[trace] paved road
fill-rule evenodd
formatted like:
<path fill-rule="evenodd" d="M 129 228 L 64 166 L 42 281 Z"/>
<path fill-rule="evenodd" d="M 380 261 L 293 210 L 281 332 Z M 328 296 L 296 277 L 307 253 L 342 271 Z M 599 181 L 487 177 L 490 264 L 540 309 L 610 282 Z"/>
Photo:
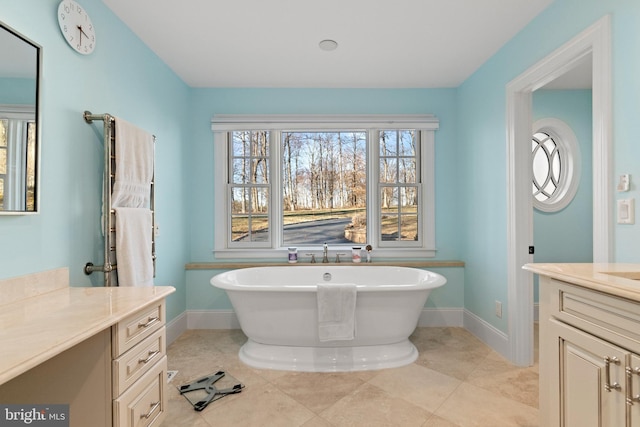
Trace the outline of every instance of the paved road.
<path fill-rule="evenodd" d="M 284 244 L 287 245 L 310 244 L 308 245 L 316 244 L 320 245 L 325 242 L 329 244 L 348 244 L 352 242 L 344 238 L 344 233 L 345 227 L 352 220 L 348 219 L 335 219 L 298 223 L 284 226 Z M 254 241 L 265 241 L 267 237 L 267 233 L 258 233 L 254 235 Z"/>
<path fill-rule="evenodd" d="M 305 244 L 322 244 L 325 242 L 329 244 L 342 244 L 351 242 L 344 237 L 344 233 L 345 227 L 352 221 L 348 219 L 334 219 L 292 224 L 284 227 L 284 245 L 304 243 Z"/>

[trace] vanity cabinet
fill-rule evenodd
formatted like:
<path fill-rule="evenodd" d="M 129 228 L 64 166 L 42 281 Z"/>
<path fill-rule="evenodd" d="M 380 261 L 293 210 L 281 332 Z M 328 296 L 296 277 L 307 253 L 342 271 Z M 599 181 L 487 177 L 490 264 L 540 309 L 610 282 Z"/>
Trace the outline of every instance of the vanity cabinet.
<path fill-rule="evenodd" d="M 112 360 L 113 427 L 159 426 L 165 417 L 167 406 L 167 368 L 165 314 L 164 300 L 128 317 L 112 327 Z"/>
<path fill-rule="evenodd" d="M 540 286 L 540 413 L 542 426 L 559 427 L 640 427 L 640 302 L 611 295 L 603 291 L 595 290 L 541 275 Z"/>
<path fill-rule="evenodd" d="M 167 408 L 167 371 L 165 297 L 176 290 L 172 287 L 126 288 L 84 288 L 63 286 L 49 292 L 5 302 L 0 307 L 0 404 L 45 405 L 56 404 L 69 405 L 69 426 L 74 427 L 144 427 L 160 425 L 165 417 Z M 0 289 L 7 288 L 0 280 Z M 16 289 L 22 291 L 22 281 Z"/>

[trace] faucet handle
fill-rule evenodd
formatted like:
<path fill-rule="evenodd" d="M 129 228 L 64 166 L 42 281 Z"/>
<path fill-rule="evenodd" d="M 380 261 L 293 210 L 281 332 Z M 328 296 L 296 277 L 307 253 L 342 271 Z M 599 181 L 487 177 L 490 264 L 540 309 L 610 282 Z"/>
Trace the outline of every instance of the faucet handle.
<path fill-rule="evenodd" d="M 310 263 L 316 263 L 315 254 L 313 253 L 307 253 L 306 255 L 311 257 Z"/>
<path fill-rule="evenodd" d="M 339 263 L 341 262 L 340 257 L 341 256 L 346 255 L 346 253 L 336 253 L 336 256 L 335 263 Z"/>

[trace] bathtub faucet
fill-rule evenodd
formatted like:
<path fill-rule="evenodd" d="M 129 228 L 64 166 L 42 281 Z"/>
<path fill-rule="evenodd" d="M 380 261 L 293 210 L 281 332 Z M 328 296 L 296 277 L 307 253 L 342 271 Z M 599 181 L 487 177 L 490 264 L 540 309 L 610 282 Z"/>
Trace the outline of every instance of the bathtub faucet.
<path fill-rule="evenodd" d="M 329 263 L 328 254 L 328 246 L 326 242 L 323 245 L 323 256 L 322 263 Z"/>

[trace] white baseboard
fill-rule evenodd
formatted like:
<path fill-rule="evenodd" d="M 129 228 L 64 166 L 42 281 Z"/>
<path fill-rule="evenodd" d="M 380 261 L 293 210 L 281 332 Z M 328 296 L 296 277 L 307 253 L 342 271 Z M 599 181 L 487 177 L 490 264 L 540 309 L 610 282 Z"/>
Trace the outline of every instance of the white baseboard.
<path fill-rule="evenodd" d="M 507 359 L 510 360 L 510 350 L 509 339 L 507 335 L 476 315 L 464 309 L 464 316 L 463 327 L 483 342 Z"/>
<path fill-rule="evenodd" d="M 240 329 L 240 325 L 233 310 L 187 310 L 187 329 Z"/>
<path fill-rule="evenodd" d="M 166 328 L 166 333 L 167 345 L 169 345 L 179 337 L 183 333 L 188 329 L 187 325 L 188 323 L 187 321 L 188 315 L 186 311 L 181 314 L 167 323 Z"/>
<path fill-rule="evenodd" d="M 418 327 L 463 327 L 463 308 L 424 308 L 420 316 L 418 323 Z"/>

